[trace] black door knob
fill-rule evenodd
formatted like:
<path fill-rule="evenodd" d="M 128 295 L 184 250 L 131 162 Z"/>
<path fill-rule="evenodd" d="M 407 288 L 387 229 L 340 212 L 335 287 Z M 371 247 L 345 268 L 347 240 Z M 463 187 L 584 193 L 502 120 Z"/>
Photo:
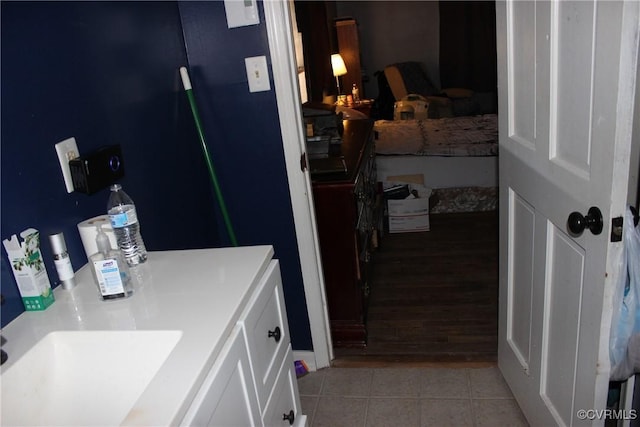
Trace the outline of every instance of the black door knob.
<path fill-rule="evenodd" d="M 567 227 L 571 235 L 576 236 L 581 235 L 585 228 L 588 228 L 595 236 L 601 233 L 603 229 L 603 219 L 601 211 L 596 207 L 590 207 L 586 216 L 584 216 L 578 212 L 572 212 L 569 216 L 567 222 Z"/>
<path fill-rule="evenodd" d="M 292 410 L 287 414 L 283 414 L 283 421 L 288 421 L 289 423 L 289 425 L 294 425 L 293 424 L 295 420 L 295 414 L 293 410 Z"/>
<path fill-rule="evenodd" d="M 279 327 L 277 326 L 276 326 L 274 331 L 268 331 L 268 337 L 270 338 L 274 338 L 277 344 L 280 341 L 281 337 L 281 331 Z"/>

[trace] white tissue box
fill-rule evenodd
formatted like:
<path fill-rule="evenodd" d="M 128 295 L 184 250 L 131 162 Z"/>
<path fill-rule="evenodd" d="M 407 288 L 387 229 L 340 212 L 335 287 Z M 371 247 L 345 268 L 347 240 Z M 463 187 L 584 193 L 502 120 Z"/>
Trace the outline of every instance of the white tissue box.
<path fill-rule="evenodd" d="M 39 231 L 30 227 L 19 234 L 24 240 L 20 242 L 15 234 L 9 239 L 3 241 L 23 302 L 26 311 L 35 311 L 44 310 L 54 302 L 54 297 L 46 270 L 45 264 L 40 251 L 40 238 Z"/>

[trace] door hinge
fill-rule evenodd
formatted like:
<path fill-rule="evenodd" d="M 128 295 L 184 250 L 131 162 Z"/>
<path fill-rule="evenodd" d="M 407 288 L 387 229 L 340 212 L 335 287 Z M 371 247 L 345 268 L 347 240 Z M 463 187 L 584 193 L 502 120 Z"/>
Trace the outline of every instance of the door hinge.
<path fill-rule="evenodd" d="M 612 219 L 611 235 L 610 240 L 612 242 L 619 242 L 622 240 L 623 224 L 623 217 L 616 217 Z"/>
<path fill-rule="evenodd" d="M 300 160 L 300 167 L 302 172 L 306 171 L 308 166 L 306 157 L 306 153 L 303 152 L 301 155 Z"/>

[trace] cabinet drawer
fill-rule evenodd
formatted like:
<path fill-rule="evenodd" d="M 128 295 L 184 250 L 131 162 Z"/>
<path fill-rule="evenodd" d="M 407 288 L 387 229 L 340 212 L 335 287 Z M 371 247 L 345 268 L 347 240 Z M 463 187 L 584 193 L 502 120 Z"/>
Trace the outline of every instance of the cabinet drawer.
<path fill-rule="evenodd" d="M 259 404 L 264 409 L 276 379 L 277 375 L 290 342 L 288 323 L 285 309 L 279 265 L 277 261 L 272 261 L 269 266 L 254 296 L 249 303 L 248 307 L 241 319 L 254 375 Z"/>
<path fill-rule="evenodd" d="M 249 427 L 261 425 L 261 418 L 254 390 L 255 386 L 251 375 L 249 358 L 241 330 L 241 325 L 237 325 L 232 331 L 215 364 L 208 374 L 180 425 L 187 426 L 200 426 Z"/>
<path fill-rule="evenodd" d="M 273 390 L 264 413 L 263 419 L 265 427 L 277 427 L 302 426 L 306 425 L 306 416 L 303 415 L 300 409 L 300 404 L 296 378 L 295 373 L 292 353 L 290 346 L 279 369 L 279 373 Z"/>

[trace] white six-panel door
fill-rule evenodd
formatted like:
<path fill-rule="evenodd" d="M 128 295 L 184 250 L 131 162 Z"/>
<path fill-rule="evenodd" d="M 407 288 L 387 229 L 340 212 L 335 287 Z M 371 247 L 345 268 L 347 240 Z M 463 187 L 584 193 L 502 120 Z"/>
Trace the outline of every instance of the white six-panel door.
<path fill-rule="evenodd" d="M 621 243 L 610 243 L 611 217 L 624 215 L 627 192 L 637 53 L 637 36 L 640 19 L 637 4 L 617 1 L 497 1 L 497 11 L 500 159 L 500 277 L 499 366 L 531 425 L 602 425 L 602 419 L 581 419 L 579 410 L 604 409 L 609 376 L 608 339 L 611 311 L 610 298 L 617 271 L 613 268 Z M 596 235 L 587 230 L 577 237 L 567 232 L 568 215 L 574 211 L 585 215 L 594 205 L 602 211 L 604 230 Z"/>

